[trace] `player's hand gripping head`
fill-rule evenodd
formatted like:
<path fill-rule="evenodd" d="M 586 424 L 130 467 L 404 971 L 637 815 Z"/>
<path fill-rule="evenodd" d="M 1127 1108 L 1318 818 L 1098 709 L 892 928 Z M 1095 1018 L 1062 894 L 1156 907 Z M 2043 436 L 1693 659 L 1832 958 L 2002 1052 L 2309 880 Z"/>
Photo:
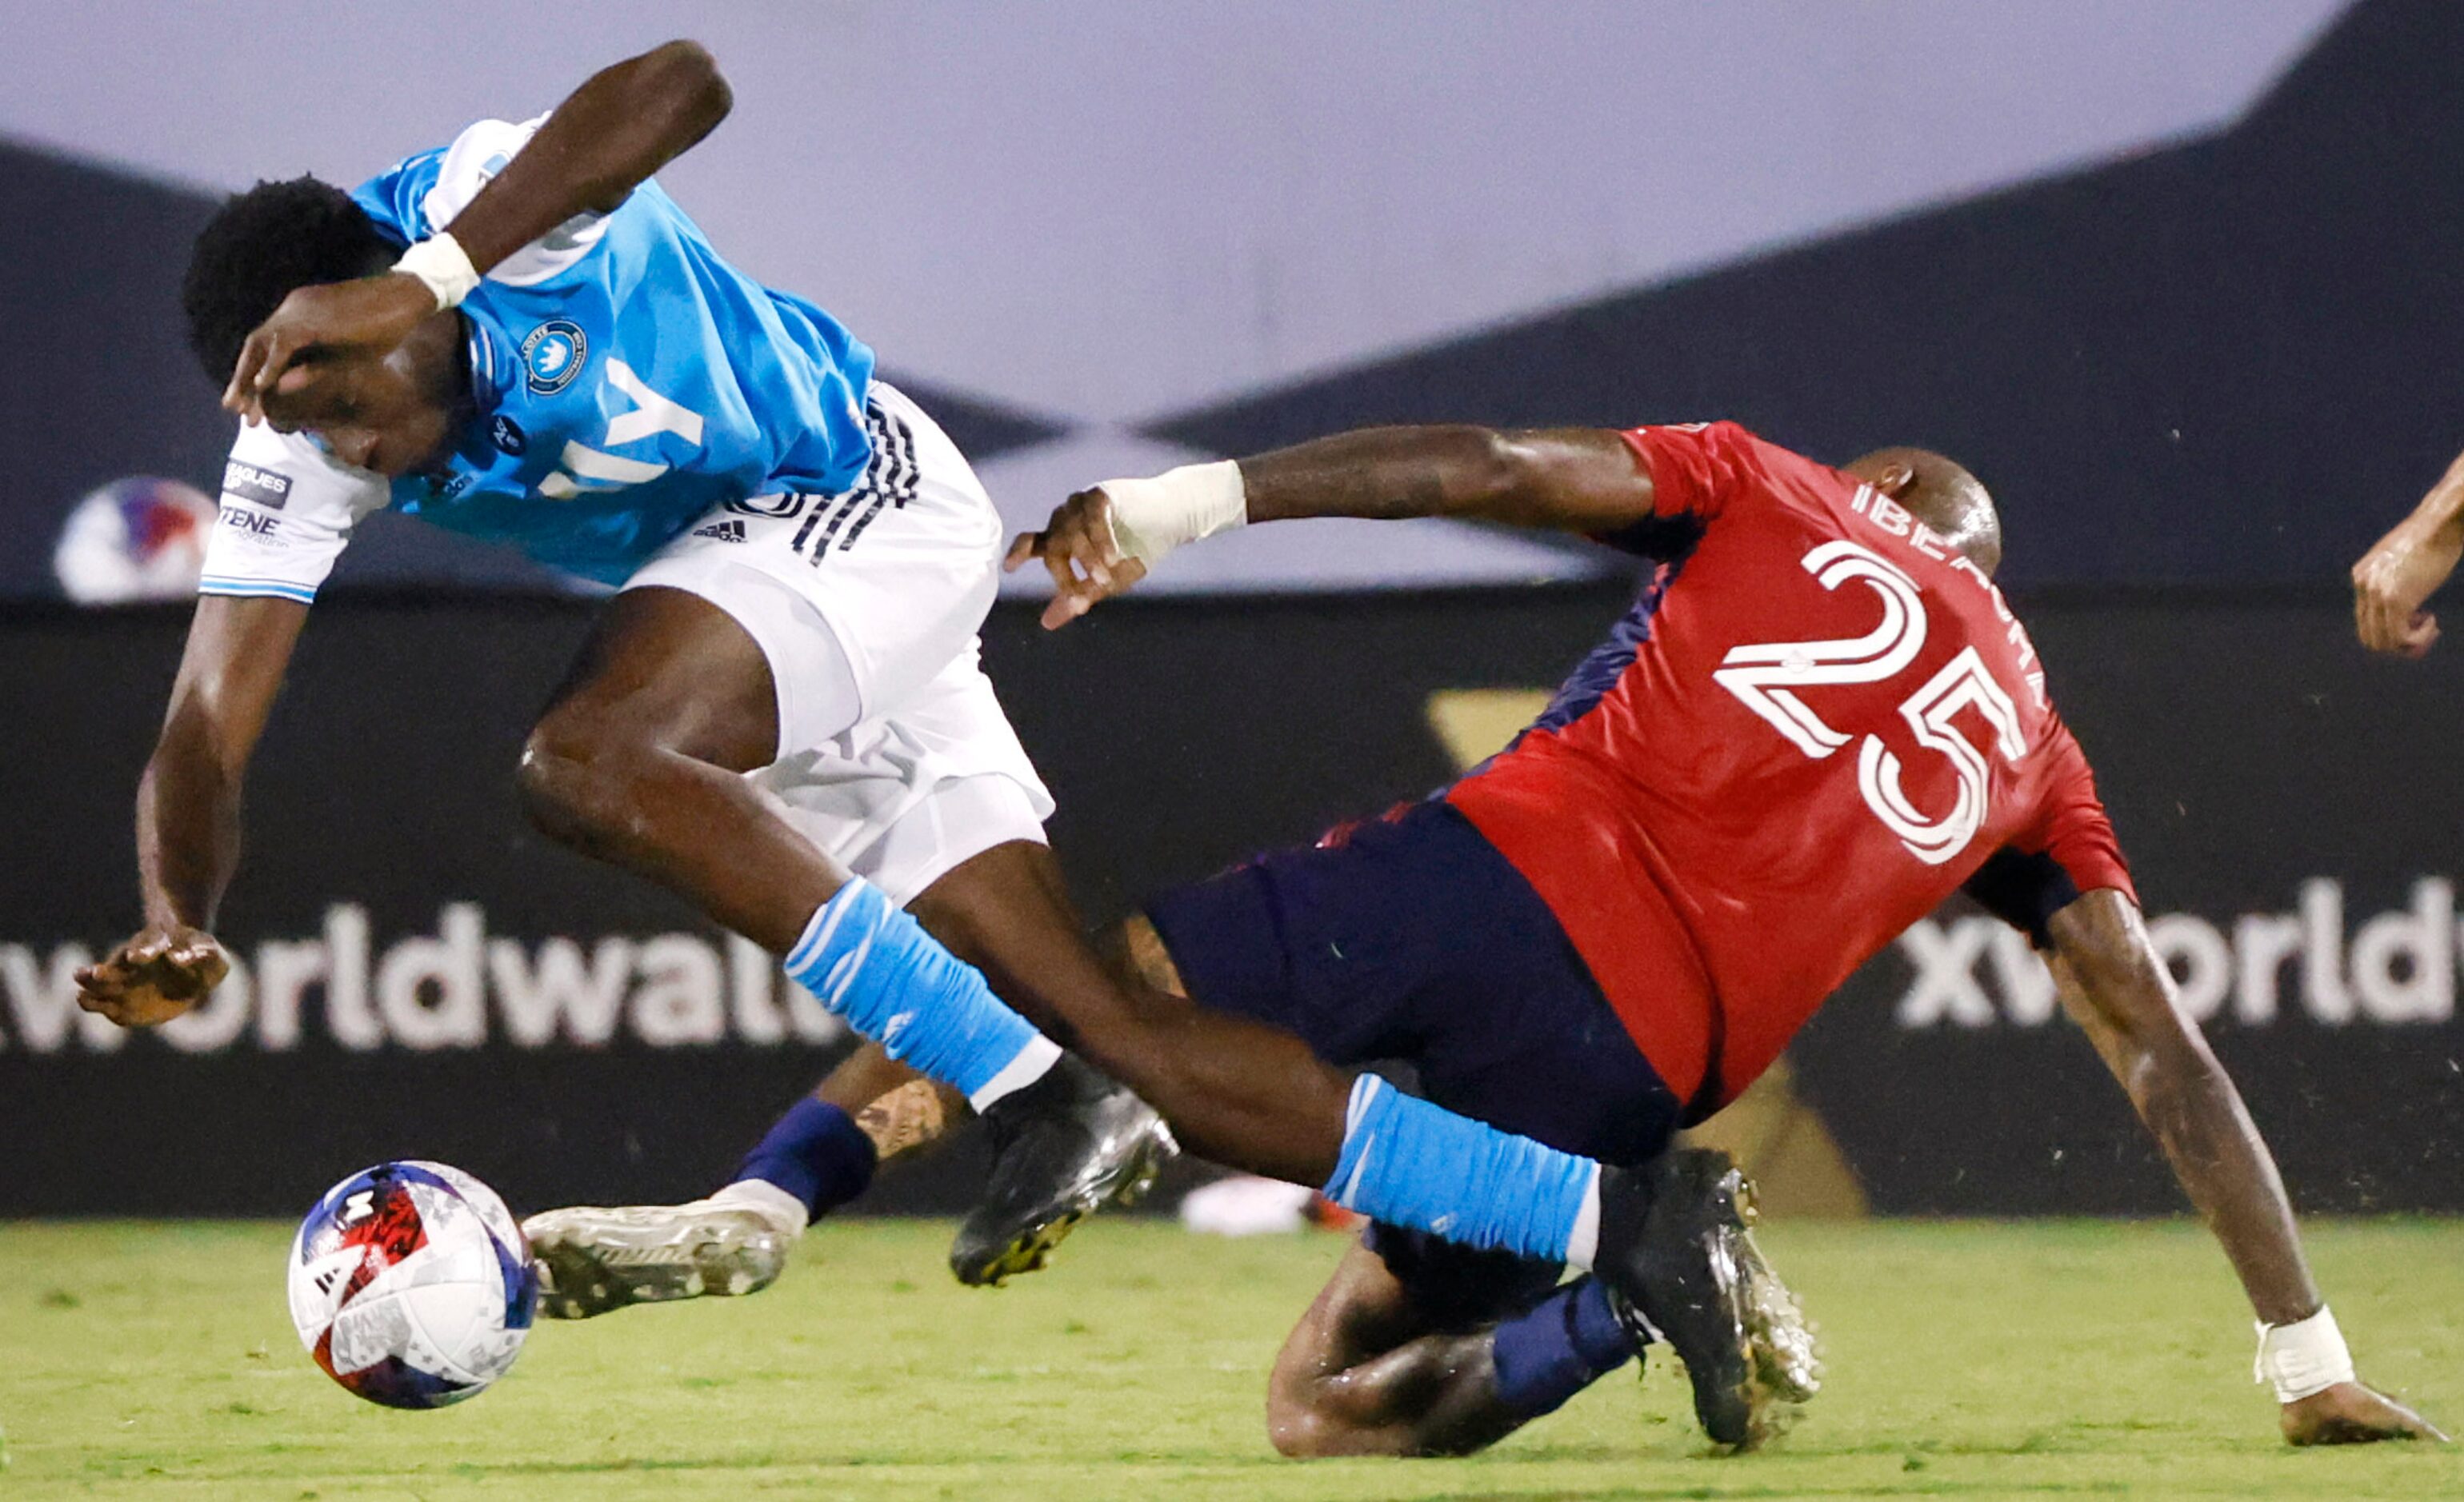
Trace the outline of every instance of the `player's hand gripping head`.
<path fill-rule="evenodd" d="M 390 272 L 401 252 L 344 191 L 311 177 L 263 184 L 230 200 L 198 236 L 183 290 L 191 345 L 212 379 L 224 383 L 224 405 L 252 421 L 312 434 L 341 462 L 393 476 L 422 468 L 446 447 L 466 382 L 458 320 L 417 276 Z"/>

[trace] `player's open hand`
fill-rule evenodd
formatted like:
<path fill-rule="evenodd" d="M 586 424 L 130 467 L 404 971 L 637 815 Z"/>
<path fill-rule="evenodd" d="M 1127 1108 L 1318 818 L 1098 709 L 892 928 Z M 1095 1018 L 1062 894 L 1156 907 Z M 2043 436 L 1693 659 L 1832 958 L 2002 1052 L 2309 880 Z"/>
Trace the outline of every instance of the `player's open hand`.
<path fill-rule="evenodd" d="M 2446 1444 L 2448 1436 L 2402 1404 L 2358 1382 L 2347 1382 L 2281 1406 L 2281 1428 L 2288 1442 L 2297 1446 L 2366 1443 L 2399 1439 L 2415 1439 Z"/>
<path fill-rule="evenodd" d="M 2412 658 L 2424 656 L 2440 634 L 2435 617 L 2421 607 L 2453 574 L 2464 553 L 2464 538 L 2453 528 L 2430 523 L 2411 517 L 2385 535 L 2352 569 L 2358 633 L 2371 650 Z"/>
<path fill-rule="evenodd" d="M 1127 591 L 1146 576 L 1146 564 L 1123 553 L 1111 519 L 1111 499 L 1099 488 L 1075 493 L 1055 510 L 1044 532 L 1022 533 L 1014 539 L 1004 562 L 1004 570 L 1014 572 L 1034 558 L 1042 558 L 1055 584 L 1056 596 L 1042 615 L 1042 625 L 1053 630 L 1085 614 L 1098 602 Z"/>
<path fill-rule="evenodd" d="M 389 272 L 344 282 L 303 286 L 294 291 L 245 341 L 221 403 L 253 424 L 267 420 L 266 402 L 296 393 L 311 381 L 310 359 L 320 352 L 389 353 L 438 309 L 434 294 L 417 276 Z"/>
<path fill-rule="evenodd" d="M 99 963 L 77 972 L 79 1007 L 125 1027 L 154 1027 L 185 1013 L 228 976 L 231 963 L 229 953 L 209 933 L 184 925 L 149 925 Z"/>

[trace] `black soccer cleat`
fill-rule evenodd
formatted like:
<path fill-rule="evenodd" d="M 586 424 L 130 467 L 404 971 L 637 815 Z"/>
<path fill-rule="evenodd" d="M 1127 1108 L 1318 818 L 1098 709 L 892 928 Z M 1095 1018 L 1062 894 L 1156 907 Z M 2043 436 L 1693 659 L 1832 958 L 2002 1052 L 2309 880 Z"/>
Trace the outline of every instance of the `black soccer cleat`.
<path fill-rule="evenodd" d="M 1133 1204 L 1179 1150 L 1160 1116 L 1128 1090 L 1067 1054 L 1040 1080 L 993 1103 L 982 1115 L 993 1135 L 994 1158 L 984 1197 L 961 1225 L 951 1248 L 950 1266 L 960 1283 L 995 1287 L 1011 1275 L 1042 1268 L 1052 1250 L 1083 1218 L 1107 1203 Z"/>
<path fill-rule="evenodd" d="M 1679 1148 L 1639 1169 L 1603 1168 L 1600 1183 L 1601 1219 L 1595 1272 L 1611 1288 L 1615 1307 L 1640 1342 L 1667 1341 L 1688 1371 L 1698 1421 L 1714 1443 L 1735 1449 L 1750 1449 L 1771 1434 L 1774 1404 L 1803 1402 L 1818 1385 L 1812 1338 L 1793 1298 L 1768 1267 L 1749 1234 L 1752 1211 L 1750 1185 L 1724 1152 Z"/>

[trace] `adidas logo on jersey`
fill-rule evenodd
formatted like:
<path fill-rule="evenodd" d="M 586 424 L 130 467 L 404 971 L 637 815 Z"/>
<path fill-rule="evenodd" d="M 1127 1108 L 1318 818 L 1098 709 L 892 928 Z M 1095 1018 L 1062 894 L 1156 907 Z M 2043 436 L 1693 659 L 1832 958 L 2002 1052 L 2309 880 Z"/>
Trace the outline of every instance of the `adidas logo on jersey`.
<path fill-rule="evenodd" d="M 695 530 L 691 535 L 728 542 L 742 542 L 748 539 L 743 523 L 739 520 L 729 519 Z"/>

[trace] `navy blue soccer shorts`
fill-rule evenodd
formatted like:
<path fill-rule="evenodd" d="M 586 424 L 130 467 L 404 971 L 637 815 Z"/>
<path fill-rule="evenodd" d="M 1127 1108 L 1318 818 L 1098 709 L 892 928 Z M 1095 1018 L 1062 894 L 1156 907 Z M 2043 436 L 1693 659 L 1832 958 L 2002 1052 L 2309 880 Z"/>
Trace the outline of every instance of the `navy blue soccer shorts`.
<path fill-rule="evenodd" d="M 1661 1152 L 1677 1126 L 1682 1104 L 1645 1060 L 1551 912 L 1522 876 L 1452 806 L 1432 799 L 1338 832 L 1317 846 L 1265 854 L 1205 882 L 1166 892 L 1145 907 L 1195 1002 L 1295 1033 L 1330 1064 L 1352 1067 L 1408 1062 L 1427 1099 L 1502 1129 L 1612 1164 L 1639 1164 Z M 1474 1326 L 1507 1315 L 1543 1295 L 1560 1273 L 1554 1265 L 1464 1249 L 1380 1225 L 1367 1238 L 1439 1326 Z"/>

